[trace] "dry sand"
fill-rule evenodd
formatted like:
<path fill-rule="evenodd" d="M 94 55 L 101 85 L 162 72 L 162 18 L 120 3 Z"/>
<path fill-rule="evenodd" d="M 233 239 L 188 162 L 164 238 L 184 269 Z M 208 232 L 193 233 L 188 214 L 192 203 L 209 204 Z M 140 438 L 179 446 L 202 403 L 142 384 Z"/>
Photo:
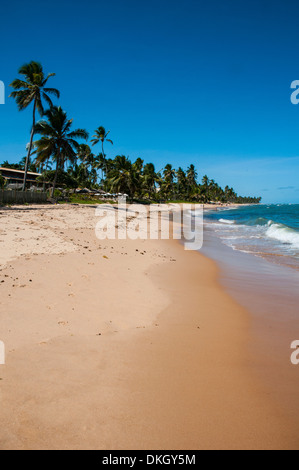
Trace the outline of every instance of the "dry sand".
<path fill-rule="evenodd" d="M 269 391 L 254 373 L 249 360 L 252 355 L 249 335 L 250 315 L 219 286 L 217 266 L 199 253 L 187 252 L 176 241 L 99 241 L 95 236 L 95 210 L 91 207 L 48 207 L 2 210 L 0 232 L 0 290 L 0 339 L 6 344 L 6 366 L 0 366 L 0 449 L 225 449 L 298 448 L 295 426 L 285 415 Z"/>

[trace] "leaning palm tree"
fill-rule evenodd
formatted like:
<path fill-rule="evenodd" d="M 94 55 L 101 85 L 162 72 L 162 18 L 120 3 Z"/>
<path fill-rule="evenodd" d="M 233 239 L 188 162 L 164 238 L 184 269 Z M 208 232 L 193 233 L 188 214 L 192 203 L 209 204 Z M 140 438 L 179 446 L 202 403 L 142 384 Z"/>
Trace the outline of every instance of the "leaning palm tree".
<path fill-rule="evenodd" d="M 104 143 L 106 142 L 110 142 L 113 146 L 113 142 L 111 139 L 107 139 L 108 136 L 110 132 L 110 129 L 107 133 L 104 127 L 100 126 L 97 130 L 96 128 L 95 134 L 93 137 L 93 139 L 91 141 L 93 146 L 101 142 L 102 146 L 102 154 L 104 158 L 104 160 L 106 156 L 104 150 Z M 106 175 L 107 173 L 107 165 L 106 167 Z"/>
<path fill-rule="evenodd" d="M 43 100 L 52 108 L 53 104 L 49 95 L 53 95 L 59 99 L 60 94 L 58 90 L 54 88 L 47 88 L 46 85 L 49 78 L 55 76 L 55 74 L 51 73 L 45 76 L 42 66 L 40 63 L 33 61 L 24 65 L 19 69 L 18 73 L 24 77 L 24 79 L 15 79 L 10 86 L 15 90 L 9 95 L 15 99 L 20 111 L 25 110 L 33 102 L 33 122 L 31 132 L 30 141 L 28 147 L 28 151 L 26 159 L 23 186 L 22 190 L 25 191 L 26 187 L 27 174 L 32 147 L 35 130 L 36 114 L 36 109 L 42 117 L 44 114 Z"/>
<path fill-rule="evenodd" d="M 47 121 L 43 120 L 37 123 L 35 129 L 35 133 L 41 135 L 40 139 L 34 143 L 37 155 L 36 161 L 41 164 L 51 158 L 56 162 L 56 170 L 51 195 L 53 198 L 59 170 L 63 170 L 67 160 L 73 163 L 76 161 L 78 149 L 80 145 L 77 141 L 77 139 L 88 139 L 88 133 L 83 129 L 78 129 L 71 131 L 73 120 L 67 118 L 66 112 L 60 107 L 56 107 L 56 106 L 45 112 L 45 116 L 47 117 Z"/>

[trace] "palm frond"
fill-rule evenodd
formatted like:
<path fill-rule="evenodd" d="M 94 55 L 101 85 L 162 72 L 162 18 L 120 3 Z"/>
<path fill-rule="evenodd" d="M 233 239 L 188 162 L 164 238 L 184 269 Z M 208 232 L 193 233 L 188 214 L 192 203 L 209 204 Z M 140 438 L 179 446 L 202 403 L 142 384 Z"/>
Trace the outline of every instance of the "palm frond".
<path fill-rule="evenodd" d="M 87 131 L 83 129 L 75 129 L 77 130 L 73 131 L 67 135 L 71 138 L 81 138 L 87 140 L 88 140 L 89 135 Z"/>
<path fill-rule="evenodd" d="M 48 96 L 45 91 L 45 88 L 42 94 L 43 99 L 44 99 L 50 108 L 53 107 L 53 103 L 52 101 Z"/>
<path fill-rule="evenodd" d="M 28 83 L 26 81 L 19 79 L 15 79 L 9 86 L 15 89 L 16 90 L 20 90 L 22 88 L 28 88 Z"/>
<path fill-rule="evenodd" d="M 43 91 L 48 94 L 53 95 L 57 98 L 59 99 L 60 97 L 60 93 L 57 89 L 53 88 L 44 88 Z"/>

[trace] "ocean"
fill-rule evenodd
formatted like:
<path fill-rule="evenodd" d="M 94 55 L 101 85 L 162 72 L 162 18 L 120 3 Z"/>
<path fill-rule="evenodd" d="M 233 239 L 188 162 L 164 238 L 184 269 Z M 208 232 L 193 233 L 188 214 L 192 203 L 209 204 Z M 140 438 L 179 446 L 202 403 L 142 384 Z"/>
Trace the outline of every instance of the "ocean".
<path fill-rule="evenodd" d="M 243 206 L 236 208 L 225 208 L 218 210 L 206 211 L 204 219 L 206 229 L 211 228 L 216 236 L 226 245 L 235 250 L 247 253 L 265 258 L 272 262 L 290 267 L 299 270 L 299 204 L 278 204 L 266 205 Z"/>

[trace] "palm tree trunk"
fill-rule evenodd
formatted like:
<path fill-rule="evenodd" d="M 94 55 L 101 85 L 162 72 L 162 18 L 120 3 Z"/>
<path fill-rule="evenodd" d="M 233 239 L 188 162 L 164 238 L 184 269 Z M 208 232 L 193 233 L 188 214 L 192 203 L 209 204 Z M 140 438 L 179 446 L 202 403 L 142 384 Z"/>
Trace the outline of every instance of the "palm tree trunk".
<path fill-rule="evenodd" d="M 107 166 L 107 162 L 105 157 L 104 148 L 104 143 L 102 140 L 102 154 L 104 159 L 105 165 L 105 177 L 107 177 L 108 170 Z"/>
<path fill-rule="evenodd" d="M 58 171 L 60 166 L 60 158 L 58 158 L 57 162 L 55 175 L 53 185 L 51 192 L 51 198 L 55 197 L 54 196 L 54 192 L 56 187 L 58 175 Z"/>
<path fill-rule="evenodd" d="M 27 155 L 26 159 L 24 177 L 22 191 L 25 191 L 26 189 L 27 176 L 30 158 L 32 148 L 33 140 L 35 129 L 35 120 L 36 104 L 36 100 L 34 101 L 33 116 L 33 123 L 31 133 L 30 141 Z"/>

